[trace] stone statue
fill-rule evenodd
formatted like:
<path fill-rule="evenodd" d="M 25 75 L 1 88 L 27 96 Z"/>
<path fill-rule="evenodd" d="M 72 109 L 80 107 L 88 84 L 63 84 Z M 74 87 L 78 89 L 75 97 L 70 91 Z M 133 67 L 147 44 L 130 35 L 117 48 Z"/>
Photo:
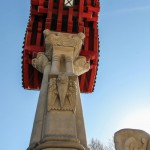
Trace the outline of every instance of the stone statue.
<path fill-rule="evenodd" d="M 135 129 L 123 129 L 115 133 L 114 139 L 115 145 L 116 150 L 150 150 L 148 149 L 149 145 L 148 147 L 150 136 L 150 135 L 144 131 Z"/>
<path fill-rule="evenodd" d="M 88 149 L 86 140 L 84 124 L 81 105 L 80 94 L 79 89 L 78 76 L 86 72 L 90 69 L 90 63 L 85 60 L 87 59 L 83 56 L 79 56 L 82 45 L 85 37 L 83 33 L 74 34 L 55 32 L 53 32 L 48 29 L 44 30 L 45 42 L 45 52 L 38 52 L 37 57 L 32 60 L 32 64 L 39 72 L 43 73 L 43 77 L 41 86 L 39 99 L 31 137 L 30 144 L 28 150 L 52 150 L 57 147 L 60 150 L 83 150 Z"/>

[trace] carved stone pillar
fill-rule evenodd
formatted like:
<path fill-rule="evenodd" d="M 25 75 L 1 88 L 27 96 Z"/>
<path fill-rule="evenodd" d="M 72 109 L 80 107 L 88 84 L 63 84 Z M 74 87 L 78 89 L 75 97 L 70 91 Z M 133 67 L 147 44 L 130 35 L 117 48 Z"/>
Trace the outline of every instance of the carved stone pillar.
<path fill-rule="evenodd" d="M 87 149 L 87 146 L 85 130 L 83 117 L 79 87 L 78 76 L 85 72 L 89 70 L 90 66 L 89 62 L 86 62 L 86 58 L 82 56 L 78 56 L 80 51 L 84 37 L 84 33 L 75 34 L 71 34 L 55 32 L 52 32 L 48 30 L 44 30 L 45 38 L 46 49 L 45 53 L 38 53 L 37 58 L 33 59 L 32 65 L 39 71 L 44 73 L 40 93 L 33 129 L 30 144 L 28 150 L 82 150 Z"/>
<path fill-rule="evenodd" d="M 37 58 L 36 58 L 32 60 L 32 64 L 39 72 L 43 73 L 43 78 L 42 80 L 40 92 L 37 106 L 36 113 L 33 126 L 32 133 L 30 141 L 30 148 L 28 149 L 32 149 L 40 142 L 42 135 L 43 125 L 44 121 L 45 109 L 47 97 L 48 78 L 48 76 L 50 72 L 51 64 L 48 60 L 44 53 L 40 52 L 39 54 L 38 52 Z"/>

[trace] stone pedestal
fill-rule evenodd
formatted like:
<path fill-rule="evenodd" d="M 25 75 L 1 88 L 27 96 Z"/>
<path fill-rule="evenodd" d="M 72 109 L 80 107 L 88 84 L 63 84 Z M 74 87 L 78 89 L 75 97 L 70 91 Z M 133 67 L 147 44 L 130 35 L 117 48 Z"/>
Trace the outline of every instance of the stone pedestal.
<path fill-rule="evenodd" d="M 87 149 L 87 146 L 85 130 L 83 117 L 79 87 L 78 76 L 85 72 L 89 70 L 90 66 L 85 57 L 79 55 L 80 50 L 84 36 L 82 33 L 76 34 L 72 34 L 52 32 L 48 30 L 44 30 L 45 38 L 45 43 L 47 47 L 45 53 L 38 53 L 37 57 L 32 61 L 33 66 L 39 71 L 43 73 L 43 78 L 39 98 L 31 137 L 30 144 L 28 150 L 82 150 Z"/>

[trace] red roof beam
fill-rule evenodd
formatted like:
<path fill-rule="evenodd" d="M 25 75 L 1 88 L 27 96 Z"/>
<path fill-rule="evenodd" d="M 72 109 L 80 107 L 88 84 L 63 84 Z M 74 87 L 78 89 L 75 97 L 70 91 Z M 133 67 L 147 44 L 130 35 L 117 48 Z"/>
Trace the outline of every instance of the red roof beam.
<path fill-rule="evenodd" d="M 97 12 L 97 14 L 100 10 L 100 7 L 93 7 L 89 5 L 88 4 L 87 9 L 88 11 L 93 12 Z"/>
<path fill-rule="evenodd" d="M 78 13 L 79 11 L 78 16 L 78 32 L 83 32 L 84 26 L 83 28 L 84 24 L 83 21 L 82 17 L 83 19 L 84 5 L 84 0 L 80 0 L 79 3 L 79 9 Z"/>
<path fill-rule="evenodd" d="M 63 0 L 59 0 L 59 7 L 58 12 L 59 10 L 58 14 L 57 25 L 57 31 L 61 31 L 62 26 L 62 22 L 63 8 Z"/>
<path fill-rule="evenodd" d="M 93 60 L 97 58 L 98 53 L 97 52 L 89 51 L 91 50 L 85 51 L 87 50 L 82 50 L 80 54 L 86 57 L 88 62 L 88 60 Z"/>
<path fill-rule="evenodd" d="M 52 16 L 53 8 L 53 0 L 49 0 L 48 6 L 48 10 L 49 10 L 47 13 L 47 15 L 45 27 L 46 29 L 50 29 L 51 25 Z"/>
<path fill-rule="evenodd" d="M 41 42 L 42 30 L 42 22 L 38 22 L 38 27 L 37 31 L 36 44 L 38 46 L 40 46 Z"/>
<path fill-rule="evenodd" d="M 72 32 L 73 20 L 72 22 L 73 12 L 73 8 L 69 8 L 68 17 L 68 25 L 67 30 L 70 34 Z"/>
<path fill-rule="evenodd" d="M 24 78 L 23 79 L 24 87 L 27 88 L 28 88 L 29 83 L 28 80 L 28 73 L 27 75 L 28 69 L 28 55 L 24 56 L 22 57 L 24 57 L 23 64 L 23 72 Z"/>
<path fill-rule="evenodd" d="M 31 5 L 39 5 L 39 0 L 31 0 Z"/>
<path fill-rule="evenodd" d="M 81 51 L 80 54 L 81 55 L 85 56 L 88 62 L 90 59 L 89 55 L 90 55 L 88 50 L 89 40 L 89 27 L 85 27 L 84 30 L 85 28 L 85 35 L 84 46 L 84 50 Z M 79 78 L 81 79 L 80 82 L 80 89 L 83 93 L 84 91 L 84 89 L 86 77 L 86 73 L 85 73 Z"/>

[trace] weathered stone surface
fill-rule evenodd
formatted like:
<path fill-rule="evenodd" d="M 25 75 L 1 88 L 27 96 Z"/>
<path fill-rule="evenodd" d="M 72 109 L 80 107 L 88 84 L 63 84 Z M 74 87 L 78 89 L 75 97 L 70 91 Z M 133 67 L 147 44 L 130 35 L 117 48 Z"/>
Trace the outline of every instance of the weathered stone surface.
<path fill-rule="evenodd" d="M 77 149 L 68 148 L 70 149 L 64 148 L 49 148 L 45 149 L 42 150 L 75 150 Z"/>
<path fill-rule="evenodd" d="M 87 149 L 87 146 L 85 130 L 83 116 L 81 102 L 80 93 L 79 89 L 78 76 L 86 72 L 90 69 L 90 64 L 86 60 L 85 56 L 79 56 L 80 51 L 83 41 L 84 37 L 84 33 L 75 34 L 61 33 L 57 32 L 53 32 L 49 30 L 44 30 L 46 50 L 47 51 L 38 53 L 36 58 L 32 59 L 32 65 L 39 71 L 43 74 L 42 85 L 40 90 L 40 94 L 38 102 L 36 114 L 34 122 L 30 144 L 28 150 L 82 150 Z"/>
<path fill-rule="evenodd" d="M 75 34 L 62 33 L 58 32 L 53 32 L 47 29 L 44 32 L 45 37 L 45 41 L 46 49 L 45 53 L 41 52 L 38 53 L 37 58 L 36 58 L 32 60 L 32 64 L 38 71 L 43 72 L 44 68 L 47 64 L 47 63 L 51 64 L 51 73 L 55 74 L 59 74 L 59 72 L 73 73 L 79 76 L 80 75 L 90 70 L 90 63 L 85 60 L 87 59 L 83 56 L 79 56 L 80 51 L 83 41 L 84 37 L 85 37 L 83 33 Z"/>
<path fill-rule="evenodd" d="M 85 148 L 81 145 L 79 143 L 71 142 L 63 141 L 65 142 L 57 141 L 50 141 L 48 142 L 42 143 L 35 148 L 35 150 L 41 150 L 50 149 L 53 150 L 58 149 L 62 150 L 60 149 L 64 150 L 62 149 L 67 150 L 73 149 L 78 150 L 85 150 Z"/>
<path fill-rule="evenodd" d="M 53 75 L 50 74 L 49 79 L 48 96 L 48 111 L 53 110 L 70 110 L 74 112 L 75 112 L 76 99 L 77 91 L 77 87 L 76 83 L 77 79 L 77 76 L 69 76 L 65 74 Z"/>
<path fill-rule="evenodd" d="M 44 72 L 44 68 L 48 65 L 50 65 L 50 63 L 48 59 L 43 52 L 39 52 L 37 55 L 37 57 L 32 60 L 32 64 L 34 68 L 35 67 L 39 72 L 43 73 Z"/>
<path fill-rule="evenodd" d="M 115 133 L 114 139 L 115 145 L 116 150 L 150 150 L 148 147 L 149 142 L 150 138 L 150 135 L 144 131 L 135 129 L 122 129 Z"/>
<path fill-rule="evenodd" d="M 47 117 L 46 117 L 44 130 L 43 139 L 47 141 L 49 140 L 53 140 L 55 141 L 59 140 L 64 141 L 68 141 L 66 140 L 78 142 L 76 129 L 75 120 L 75 116 L 73 112 L 69 111 L 55 111 L 55 110 L 47 113 Z"/>
<path fill-rule="evenodd" d="M 32 133 L 30 141 L 30 145 L 33 145 L 30 147 L 33 147 L 38 143 L 40 142 L 42 134 L 44 120 L 45 112 L 45 108 L 47 101 L 46 103 L 47 99 L 47 92 L 48 88 L 47 90 L 48 84 L 48 77 L 50 70 L 50 65 L 47 65 L 44 69 L 42 82 L 39 96 L 36 112 L 33 126 Z"/>
<path fill-rule="evenodd" d="M 66 47 L 71 48 L 74 50 L 73 57 L 73 59 L 77 58 L 79 55 L 81 49 L 82 43 L 83 45 L 83 40 L 85 37 L 85 35 L 83 33 L 73 34 L 68 33 L 56 32 L 51 31 L 47 29 L 43 32 L 45 36 L 45 43 L 47 47 L 46 52 L 46 53 L 51 54 L 52 57 L 52 49 L 58 46 L 59 48 L 59 46 L 63 48 L 62 50 L 66 48 Z M 50 47 L 52 48 L 49 48 Z"/>

